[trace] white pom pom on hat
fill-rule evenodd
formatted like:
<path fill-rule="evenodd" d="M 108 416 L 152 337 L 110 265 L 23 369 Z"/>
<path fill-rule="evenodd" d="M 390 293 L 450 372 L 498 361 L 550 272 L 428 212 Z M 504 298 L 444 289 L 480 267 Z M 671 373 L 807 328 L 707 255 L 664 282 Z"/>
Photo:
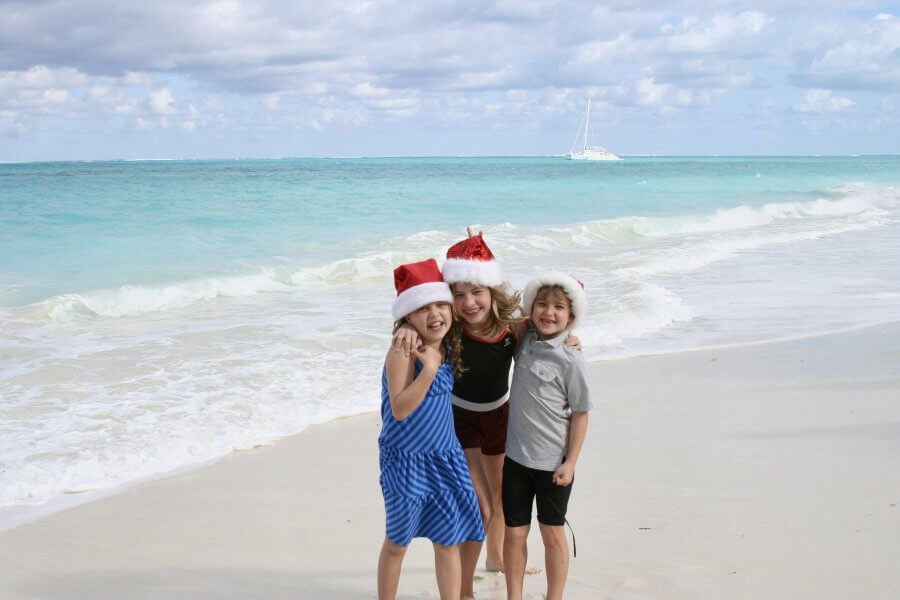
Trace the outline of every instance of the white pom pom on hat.
<path fill-rule="evenodd" d="M 557 286 L 561 287 L 571 303 L 571 310 L 573 317 L 569 325 L 571 326 L 576 322 L 581 323 L 586 316 L 587 300 L 583 283 L 569 274 L 559 271 L 550 271 L 541 273 L 528 282 L 523 293 L 523 308 L 525 313 L 530 315 L 538 291 L 544 286 Z"/>
<path fill-rule="evenodd" d="M 452 303 L 453 299 L 449 285 L 442 280 L 441 273 L 434 258 L 418 262 L 402 265 L 394 269 L 394 282 L 397 295 L 392 307 L 392 317 L 397 320 L 422 307 L 433 302 L 445 302 Z"/>

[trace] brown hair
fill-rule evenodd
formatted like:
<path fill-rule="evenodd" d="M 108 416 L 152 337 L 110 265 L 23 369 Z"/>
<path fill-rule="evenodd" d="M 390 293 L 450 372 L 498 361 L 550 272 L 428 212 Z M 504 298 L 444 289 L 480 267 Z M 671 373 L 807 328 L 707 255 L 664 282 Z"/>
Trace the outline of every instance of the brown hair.
<path fill-rule="evenodd" d="M 535 294 L 534 302 L 541 298 L 545 298 L 548 293 L 555 293 L 562 296 L 565 299 L 569 309 L 570 315 L 570 320 L 575 318 L 578 316 L 574 313 L 572 300 L 568 295 L 565 290 L 561 285 L 552 284 L 550 285 L 544 285 L 537 290 Z M 529 312 L 530 312 L 533 307 L 529 307 Z"/>
<path fill-rule="evenodd" d="M 462 350 L 462 328 L 451 304 L 452 323 L 449 330 L 442 340 L 450 348 L 449 357 L 453 364 L 454 371 L 454 375 L 458 377 L 467 370 L 463 365 L 461 356 Z M 405 316 L 394 322 L 392 334 L 397 332 L 400 327 L 408 322 Z"/>

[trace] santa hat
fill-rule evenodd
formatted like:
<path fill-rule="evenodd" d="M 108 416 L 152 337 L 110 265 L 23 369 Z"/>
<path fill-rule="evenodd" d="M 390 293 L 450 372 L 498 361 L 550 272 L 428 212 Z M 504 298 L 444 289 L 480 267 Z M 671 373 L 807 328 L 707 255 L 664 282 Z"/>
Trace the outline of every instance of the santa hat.
<path fill-rule="evenodd" d="M 583 283 L 574 277 L 563 272 L 557 271 L 548 271 L 540 274 L 528 282 L 523 293 L 523 307 L 526 313 L 530 314 L 538 291 L 544 286 L 557 286 L 561 287 L 571 303 L 571 311 L 573 316 L 570 321 L 570 325 L 576 322 L 582 323 L 586 315 L 587 301 Z"/>
<path fill-rule="evenodd" d="M 498 286 L 502 284 L 501 270 L 499 262 L 495 258 L 479 233 L 455 244 L 448 249 L 442 271 L 444 281 L 450 284 L 463 282 L 486 286 Z"/>
<path fill-rule="evenodd" d="M 434 302 L 445 302 L 452 303 L 453 298 L 448 284 L 442 280 L 441 273 L 434 258 L 418 262 L 402 265 L 394 269 L 394 283 L 397 295 L 392 307 L 392 315 L 396 321 L 421 307 Z"/>

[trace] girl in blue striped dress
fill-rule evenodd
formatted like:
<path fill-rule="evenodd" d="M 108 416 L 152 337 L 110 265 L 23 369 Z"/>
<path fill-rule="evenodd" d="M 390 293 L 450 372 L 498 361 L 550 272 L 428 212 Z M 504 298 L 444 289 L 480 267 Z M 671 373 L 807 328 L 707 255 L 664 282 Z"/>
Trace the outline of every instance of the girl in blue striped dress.
<path fill-rule="evenodd" d="M 379 438 L 381 476 L 380 481 L 385 502 L 386 534 L 378 562 L 378 595 L 381 600 L 394 599 L 407 546 L 415 536 L 428 538 L 434 545 L 436 574 L 441 600 L 457 600 L 460 596 L 461 568 L 458 544 L 467 541 L 483 541 L 484 530 L 477 499 L 461 446 L 455 434 L 450 395 L 454 379 L 454 368 L 459 369 L 459 327 L 453 323 L 451 294 L 434 259 L 400 266 L 394 272 L 397 296 L 392 309 L 396 328 L 407 322 L 418 331 L 421 345 L 408 357 L 390 350 L 386 358 L 382 378 L 382 432 Z"/>

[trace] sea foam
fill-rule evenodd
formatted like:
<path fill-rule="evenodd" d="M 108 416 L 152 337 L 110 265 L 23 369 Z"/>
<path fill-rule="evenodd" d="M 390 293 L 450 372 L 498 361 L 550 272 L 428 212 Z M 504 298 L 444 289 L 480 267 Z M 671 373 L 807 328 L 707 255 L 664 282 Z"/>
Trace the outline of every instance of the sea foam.
<path fill-rule="evenodd" d="M 769 244 L 803 240 L 884 225 L 888 206 L 897 201 L 896 189 L 868 190 L 844 185 L 843 191 L 854 195 L 838 199 L 819 198 L 808 202 L 772 203 L 759 207 L 741 206 L 718 210 L 713 213 L 667 217 L 628 217 L 595 220 L 562 227 L 536 228 L 503 224 L 491 230 L 491 242 L 514 266 L 518 257 L 522 265 L 541 262 L 547 254 L 562 253 L 606 256 L 618 251 L 622 259 L 619 271 L 647 275 L 690 270 L 753 248 Z M 35 314 L 43 313 L 53 320 L 82 317 L 124 317 L 177 309 L 216 298 L 238 298 L 296 291 L 306 286 L 353 284 L 377 284 L 389 277 L 396 265 L 418 260 L 423 256 L 439 256 L 455 239 L 454 234 L 429 231 L 387 240 L 385 249 L 336 260 L 320 265 L 293 269 L 284 265 L 262 267 L 252 273 L 181 282 L 164 286 L 128 285 L 112 290 L 63 295 L 48 299 L 30 310 Z M 685 242 L 675 246 L 640 247 L 641 259 L 634 264 L 628 258 L 629 244 L 676 238 Z M 846 217 L 840 220 L 820 217 Z"/>

